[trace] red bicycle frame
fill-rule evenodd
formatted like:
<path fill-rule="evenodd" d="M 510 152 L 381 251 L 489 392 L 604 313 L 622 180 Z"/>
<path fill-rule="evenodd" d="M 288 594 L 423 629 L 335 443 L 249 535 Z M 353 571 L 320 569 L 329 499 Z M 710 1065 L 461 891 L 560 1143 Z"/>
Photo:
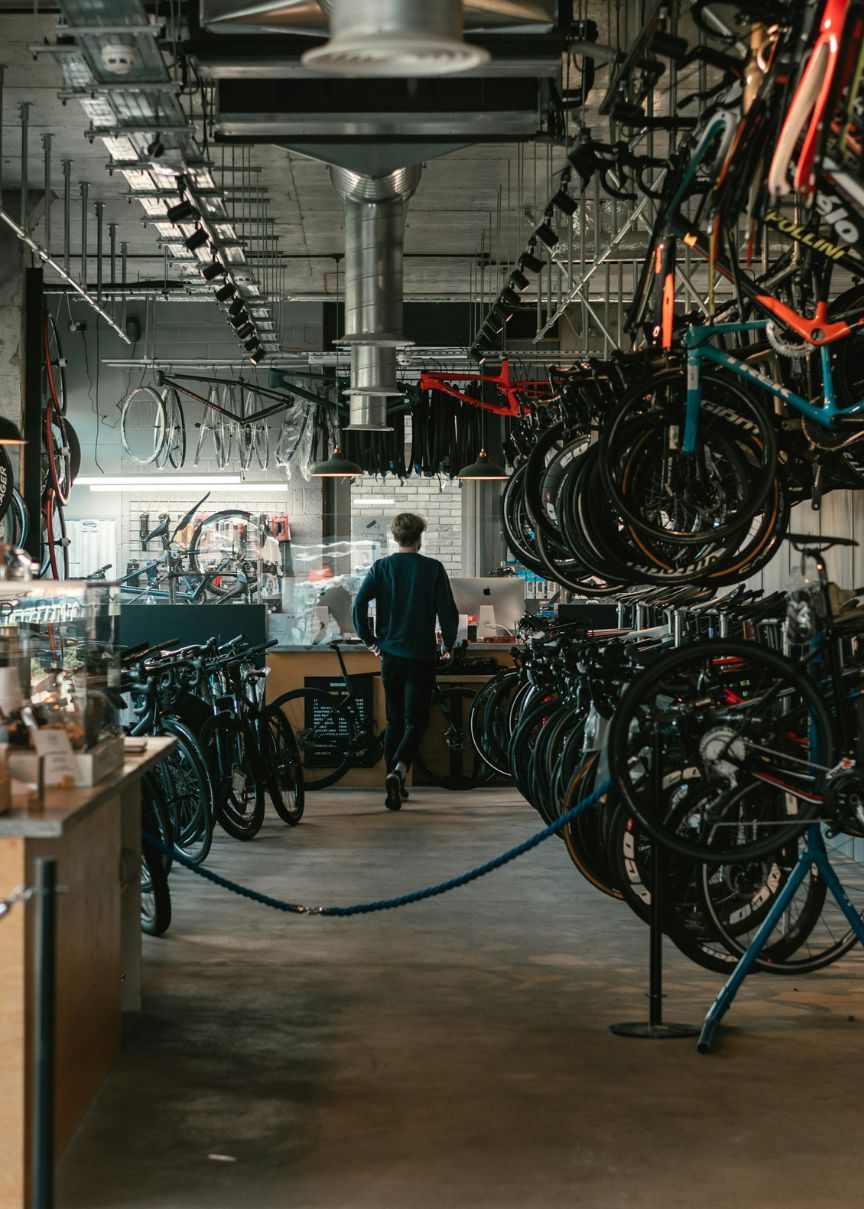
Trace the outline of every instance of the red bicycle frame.
<path fill-rule="evenodd" d="M 499 375 L 486 375 L 455 371 L 441 374 L 422 372 L 418 383 L 421 390 L 438 390 L 462 402 L 491 412 L 498 415 L 514 417 L 522 415 L 528 408 L 519 396 L 532 388 L 542 387 L 551 393 L 548 380 L 515 381 L 511 378 L 509 360 L 504 357 Z M 452 382 L 477 382 L 493 385 L 507 400 L 506 405 L 487 402 L 463 393 L 453 386 Z"/>

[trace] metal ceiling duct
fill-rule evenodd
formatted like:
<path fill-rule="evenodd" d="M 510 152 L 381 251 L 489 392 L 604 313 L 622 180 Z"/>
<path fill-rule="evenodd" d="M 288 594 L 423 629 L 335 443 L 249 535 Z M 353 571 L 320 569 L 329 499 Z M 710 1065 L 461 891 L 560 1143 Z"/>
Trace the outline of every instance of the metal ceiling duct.
<path fill-rule="evenodd" d="M 332 183 L 345 201 L 345 331 L 341 341 L 351 346 L 351 373 L 349 394 L 350 429 L 387 430 L 386 397 L 401 394 L 396 379 L 396 348 L 405 343 L 403 335 L 403 248 L 406 204 L 415 191 L 421 175 L 419 164 L 400 168 L 384 176 L 370 176 L 331 166 Z"/>
<path fill-rule="evenodd" d="M 305 53 L 302 57 L 304 65 L 317 71 L 350 76 L 371 76 L 414 77 L 443 75 L 469 70 L 489 61 L 489 51 L 465 43 L 463 39 L 463 12 L 461 0 L 329 0 L 321 5 L 327 9 L 330 20 L 330 37 L 328 42 Z"/>

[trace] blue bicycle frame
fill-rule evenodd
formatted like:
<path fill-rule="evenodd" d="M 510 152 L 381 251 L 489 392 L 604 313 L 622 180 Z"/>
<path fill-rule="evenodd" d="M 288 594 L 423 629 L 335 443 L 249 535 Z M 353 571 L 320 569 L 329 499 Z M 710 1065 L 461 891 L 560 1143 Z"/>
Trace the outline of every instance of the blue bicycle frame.
<path fill-rule="evenodd" d="M 836 417 L 857 415 L 864 412 L 864 397 L 846 408 L 838 406 L 832 371 L 829 347 L 824 345 L 819 348 L 823 385 L 823 399 L 821 404 L 814 404 L 792 390 L 776 383 L 759 369 L 710 344 L 711 338 L 717 335 L 759 331 L 765 331 L 769 320 L 757 320 L 749 322 L 694 326 L 687 329 L 685 337 L 687 372 L 686 416 L 682 448 L 684 453 L 693 454 L 696 448 L 701 397 L 701 378 L 702 364 L 706 361 L 726 369 L 779 399 L 824 428 L 830 429 Z"/>

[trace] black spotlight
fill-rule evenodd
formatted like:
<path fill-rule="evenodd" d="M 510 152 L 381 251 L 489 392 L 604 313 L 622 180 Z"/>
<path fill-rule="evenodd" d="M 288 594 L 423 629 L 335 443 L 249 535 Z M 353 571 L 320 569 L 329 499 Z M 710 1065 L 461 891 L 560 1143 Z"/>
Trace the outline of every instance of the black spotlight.
<path fill-rule="evenodd" d="M 492 307 L 492 315 L 504 325 L 511 318 L 511 311 L 499 302 Z M 496 330 L 501 331 L 500 327 Z"/>
<path fill-rule="evenodd" d="M 557 234 L 548 222 L 544 222 L 535 230 L 534 234 L 551 251 L 556 247 L 559 241 Z"/>
<path fill-rule="evenodd" d="M 220 289 L 216 290 L 215 295 L 216 299 L 220 302 L 227 302 L 233 297 L 236 292 L 235 287 L 230 283 L 225 283 Z"/>
<path fill-rule="evenodd" d="M 544 266 L 544 261 L 536 256 L 529 250 L 524 253 L 520 259 L 520 267 L 536 274 L 540 273 Z"/>
<path fill-rule="evenodd" d="M 185 241 L 185 247 L 190 251 L 195 251 L 209 243 L 209 237 L 206 231 L 201 228 L 197 228 Z"/>
<path fill-rule="evenodd" d="M 576 211 L 578 207 L 577 201 L 564 189 L 560 189 L 552 199 L 552 205 L 564 214 L 571 217 Z"/>
<path fill-rule="evenodd" d="M 200 216 L 200 211 L 186 199 L 177 204 L 168 208 L 166 216 L 169 222 L 176 224 L 193 221 L 197 220 Z"/>
<path fill-rule="evenodd" d="M 249 353 L 257 352 L 261 346 L 260 341 L 257 336 L 254 336 L 244 342 L 244 347 Z"/>
<path fill-rule="evenodd" d="M 243 327 L 248 321 L 249 319 L 248 313 L 243 308 L 235 315 L 229 315 L 229 322 L 236 331 Z"/>
<path fill-rule="evenodd" d="M 155 159 L 161 158 L 165 151 L 165 147 L 161 139 L 157 134 L 153 141 L 147 146 L 147 154 Z"/>
<path fill-rule="evenodd" d="M 207 282 L 211 281 L 225 272 L 224 266 L 216 260 L 212 261 L 201 269 L 201 274 Z"/>
<path fill-rule="evenodd" d="M 500 297 L 506 306 L 510 307 L 519 306 L 521 299 L 518 293 L 510 287 L 506 287 L 501 293 Z"/>
<path fill-rule="evenodd" d="M 509 284 L 511 288 L 521 291 L 527 289 L 530 283 L 527 277 L 521 270 L 517 269 L 510 275 Z"/>
<path fill-rule="evenodd" d="M 246 322 L 236 330 L 236 334 L 240 339 L 244 339 L 252 335 L 255 330 L 254 325 L 250 322 Z"/>
<path fill-rule="evenodd" d="M 256 350 L 252 351 L 249 359 L 253 364 L 257 365 L 265 355 L 265 349 L 259 346 Z"/>
<path fill-rule="evenodd" d="M 245 309 L 245 303 L 241 297 L 236 297 L 229 308 L 229 315 L 233 318 L 238 317 Z"/>

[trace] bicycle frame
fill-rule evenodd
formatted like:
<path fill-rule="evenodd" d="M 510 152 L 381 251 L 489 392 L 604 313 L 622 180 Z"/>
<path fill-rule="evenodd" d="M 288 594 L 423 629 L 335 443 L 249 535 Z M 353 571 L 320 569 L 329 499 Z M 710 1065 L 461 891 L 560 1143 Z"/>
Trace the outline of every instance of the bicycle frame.
<path fill-rule="evenodd" d="M 526 413 L 528 408 L 519 397 L 520 393 L 532 388 L 541 387 L 549 391 L 549 384 L 547 380 L 515 381 L 511 378 L 508 358 L 503 358 L 500 374 L 496 375 L 486 375 L 464 372 L 452 372 L 441 374 L 422 372 L 418 385 L 420 390 L 437 390 L 472 406 L 502 416 L 518 417 Z M 458 390 L 451 383 L 456 382 L 474 382 L 494 385 L 504 396 L 507 401 L 506 405 L 498 405 L 474 398 Z"/>
<path fill-rule="evenodd" d="M 836 418 L 861 414 L 864 409 L 864 397 L 847 407 L 838 406 L 829 349 L 824 345 L 819 348 L 823 382 L 823 399 L 821 404 L 812 403 L 794 391 L 775 382 L 756 367 L 708 343 L 713 336 L 746 332 L 765 331 L 768 320 L 756 320 L 750 322 L 695 326 L 687 329 L 685 338 L 687 373 L 686 415 L 682 447 L 684 453 L 693 454 L 696 448 L 701 397 L 701 374 L 703 361 L 717 365 L 774 396 L 826 429 L 830 429 Z"/>

